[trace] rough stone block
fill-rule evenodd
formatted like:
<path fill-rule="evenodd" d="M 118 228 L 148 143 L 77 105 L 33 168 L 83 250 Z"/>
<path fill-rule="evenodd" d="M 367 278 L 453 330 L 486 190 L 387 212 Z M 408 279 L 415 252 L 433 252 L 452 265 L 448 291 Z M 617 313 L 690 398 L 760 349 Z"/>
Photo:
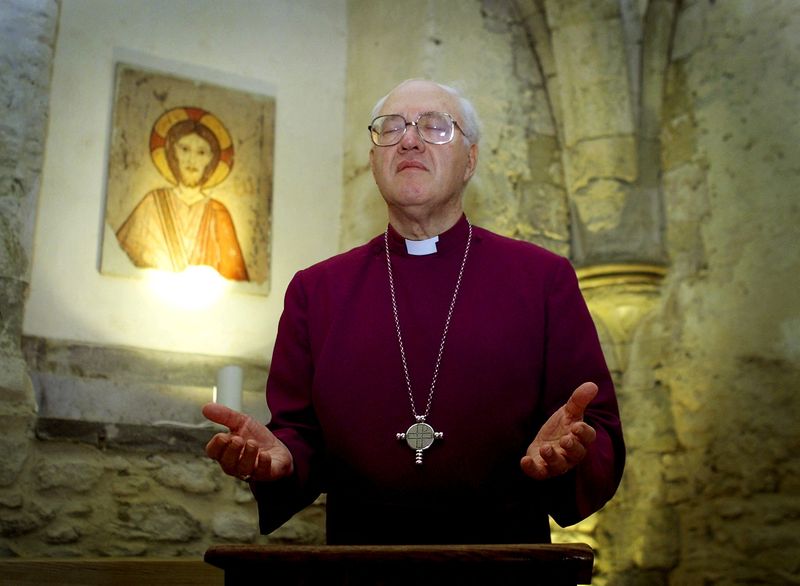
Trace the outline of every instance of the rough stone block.
<path fill-rule="evenodd" d="M 592 233 L 614 230 L 620 223 L 622 212 L 630 193 L 630 189 L 616 180 L 601 179 L 593 181 L 585 187 L 572 194 L 572 200 L 579 214 L 578 220 L 585 229 Z"/>
<path fill-rule="evenodd" d="M 122 477 L 111 483 L 111 492 L 117 499 L 124 500 L 149 492 L 151 488 L 151 484 L 146 478 L 138 477 Z"/>
<path fill-rule="evenodd" d="M 215 515 L 212 521 L 211 525 L 214 535 L 220 538 L 241 543 L 248 543 L 254 541 L 259 534 L 257 520 L 251 513 L 240 511 L 225 511 Z"/>
<path fill-rule="evenodd" d="M 20 233 L 20 228 L 16 213 L 8 211 L 9 205 L 7 200 L 0 199 L 0 275 L 4 279 L 16 279 L 27 274 L 28 267 L 28 257 L 19 239 Z"/>
<path fill-rule="evenodd" d="M 18 480 L 31 453 L 31 433 L 34 420 L 32 416 L 18 415 L 2 415 L 0 419 L 0 428 L 3 432 L 0 436 L 0 479 L 0 487 L 7 487 L 12 485 Z"/>
<path fill-rule="evenodd" d="M 570 147 L 582 140 L 607 136 L 634 134 L 635 129 L 622 30 L 618 21 L 599 22 L 568 27 L 553 33 L 553 44 L 559 75 L 559 88 L 563 118 L 565 146 Z"/>
<path fill-rule="evenodd" d="M 653 537 L 653 542 L 637 543 L 633 552 L 635 561 L 638 566 L 647 569 L 668 570 L 674 567 L 678 559 L 678 544 L 676 540 L 665 537 L 672 528 L 672 519 L 662 520 L 655 520 L 646 529 L 646 535 Z M 661 530 L 665 533 L 657 533 Z"/>
<path fill-rule="evenodd" d="M 56 545 L 64 545 L 78 542 L 81 537 L 81 532 L 78 527 L 72 524 L 61 522 L 57 522 L 47 527 L 45 534 L 44 541 L 49 544 Z"/>
<path fill-rule="evenodd" d="M 54 489 L 65 489 L 79 493 L 87 493 L 95 487 L 102 476 L 104 471 L 101 463 L 90 453 L 86 453 L 83 457 L 62 457 L 56 460 L 41 458 L 35 468 L 38 490 L 46 491 Z"/>
<path fill-rule="evenodd" d="M 164 486 L 178 489 L 189 494 L 209 494 L 219 490 L 219 476 L 217 464 L 209 460 L 170 463 L 170 465 L 155 471 L 154 478 Z"/>
<path fill-rule="evenodd" d="M 25 297 L 27 290 L 27 283 L 14 276 L 8 277 L 0 275 L 0 355 L 20 356 L 20 350 Z M 0 229 L 4 223 L 0 217 Z"/>
<path fill-rule="evenodd" d="M 202 533 L 200 523 L 184 508 L 176 505 L 157 503 L 136 503 L 128 505 L 121 505 L 118 511 L 118 517 L 115 527 L 115 531 L 120 537 L 130 540 L 145 539 L 158 542 L 185 542 L 198 538 Z"/>
<path fill-rule="evenodd" d="M 551 29 L 561 28 L 567 26 L 616 18 L 620 16 L 619 0 L 546 0 L 546 11 L 548 23 Z"/>
<path fill-rule="evenodd" d="M 600 179 L 614 179 L 625 182 L 632 183 L 637 180 L 637 159 L 636 140 L 633 135 L 623 136 L 605 137 L 583 141 L 578 143 L 569 149 L 567 171 L 569 191 L 574 193 L 586 186 L 593 180 Z"/>
<path fill-rule="evenodd" d="M 679 65 L 674 65 L 670 70 L 664 100 L 664 118 L 660 133 L 661 149 L 661 164 L 663 171 L 668 172 L 683 164 L 690 163 L 696 157 L 697 151 L 696 136 L 697 126 L 691 112 L 687 110 L 687 98 L 685 94 L 685 75 Z"/>
<path fill-rule="evenodd" d="M 54 515 L 53 511 L 34 502 L 26 502 L 22 508 L 16 508 L 11 510 L 7 510 L 0 507 L 0 536 L 7 537 L 19 537 L 30 533 L 45 526 L 53 519 Z"/>
<path fill-rule="evenodd" d="M 0 413 L 5 413 L 11 411 L 20 412 L 24 411 L 32 415 L 36 412 L 36 405 L 33 385 L 28 373 L 28 367 L 21 355 L 6 355 L 0 354 Z"/>

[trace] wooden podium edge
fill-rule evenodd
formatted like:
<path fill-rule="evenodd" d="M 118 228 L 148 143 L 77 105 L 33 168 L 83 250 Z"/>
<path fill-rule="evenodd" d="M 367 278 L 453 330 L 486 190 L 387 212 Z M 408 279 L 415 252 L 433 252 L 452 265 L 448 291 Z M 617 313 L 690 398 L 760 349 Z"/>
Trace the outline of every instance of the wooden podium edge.
<path fill-rule="evenodd" d="M 302 568 L 306 570 L 331 567 L 348 568 L 381 565 L 392 567 L 422 565 L 433 565 L 456 562 L 474 567 L 533 567 L 552 572 L 563 571 L 580 584 L 591 584 L 594 559 L 594 552 L 589 545 L 581 543 L 555 544 L 508 544 L 444 545 L 298 545 L 215 545 L 208 548 L 203 561 L 227 571 L 243 572 L 245 568 L 269 567 L 284 570 L 293 567 Z"/>

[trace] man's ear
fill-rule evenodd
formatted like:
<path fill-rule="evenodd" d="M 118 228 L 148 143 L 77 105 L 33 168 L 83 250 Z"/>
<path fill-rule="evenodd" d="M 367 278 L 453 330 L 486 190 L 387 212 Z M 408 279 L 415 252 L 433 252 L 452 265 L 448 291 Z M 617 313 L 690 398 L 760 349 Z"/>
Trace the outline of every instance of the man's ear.
<path fill-rule="evenodd" d="M 465 185 L 469 181 L 475 172 L 476 168 L 477 168 L 478 154 L 479 149 L 477 144 L 471 144 L 469 148 L 468 159 L 467 165 L 465 169 L 464 180 Z"/>

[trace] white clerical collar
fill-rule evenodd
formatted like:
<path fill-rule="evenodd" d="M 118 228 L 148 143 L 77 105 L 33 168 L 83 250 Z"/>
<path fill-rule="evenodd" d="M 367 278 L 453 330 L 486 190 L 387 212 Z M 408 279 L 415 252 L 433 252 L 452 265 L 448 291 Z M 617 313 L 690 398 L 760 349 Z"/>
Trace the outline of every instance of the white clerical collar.
<path fill-rule="evenodd" d="M 437 248 L 436 244 L 439 240 L 439 236 L 435 236 L 424 240 L 411 240 L 405 239 L 406 247 L 408 254 L 420 256 L 425 255 L 433 254 L 437 252 Z"/>

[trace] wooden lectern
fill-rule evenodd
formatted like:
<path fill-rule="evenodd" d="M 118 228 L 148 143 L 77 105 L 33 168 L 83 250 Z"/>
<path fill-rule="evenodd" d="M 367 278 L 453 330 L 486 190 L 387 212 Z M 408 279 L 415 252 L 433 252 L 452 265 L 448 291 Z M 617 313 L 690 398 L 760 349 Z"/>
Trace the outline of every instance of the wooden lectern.
<path fill-rule="evenodd" d="M 222 545 L 209 547 L 204 556 L 206 562 L 224 570 L 225 586 L 279 585 L 284 586 L 357 586 L 480 585 L 572 586 L 591 583 L 594 555 L 593 550 L 587 544 L 516 544 L 512 545 L 424 545 L 346 546 Z"/>

